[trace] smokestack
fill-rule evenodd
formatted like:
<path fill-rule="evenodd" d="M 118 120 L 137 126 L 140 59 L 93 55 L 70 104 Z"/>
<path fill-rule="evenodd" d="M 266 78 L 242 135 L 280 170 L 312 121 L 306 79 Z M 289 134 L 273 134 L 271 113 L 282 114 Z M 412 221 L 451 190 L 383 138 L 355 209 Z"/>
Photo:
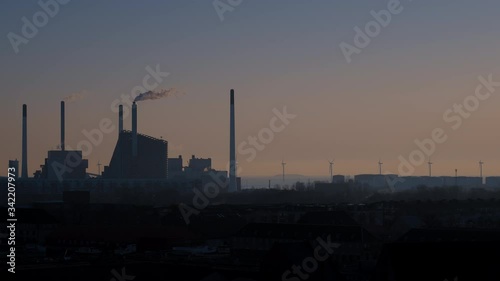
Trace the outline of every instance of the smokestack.
<path fill-rule="evenodd" d="M 61 117 L 61 129 L 60 127 L 61 133 L 61 151 L 65 151 L 65 102 L 63 101 L 61 101 L 61 107 L 60 111 Z"/>
<path fill-rule="evenodd" d="M 123 105 L 119 105 L 119 135 L 123 130 Z"/>
<path fill-rule="evenodd" d="M 23 103 L 23 111 L 22 132 L 22 171 L 21 176 L 22 178 L 26 178 L 28 177 L 27 158 L 27 105 Z"/>
<path fill-rule="evenodd" d="M 229 192 L 233 192 L 237 191 L 236 180 L 236 167 L 235 144 L 235 128 L 234 95 L 234 91 L 235 90 L 231 89 L 230 94 L 230 150 L 229 185 Z"/>
<path fill-rule="evenodd" d="M 135 157 L 137 156 L 137 106 L 135 102 L 134 102 L 132 106 L 132 156 Z"/>

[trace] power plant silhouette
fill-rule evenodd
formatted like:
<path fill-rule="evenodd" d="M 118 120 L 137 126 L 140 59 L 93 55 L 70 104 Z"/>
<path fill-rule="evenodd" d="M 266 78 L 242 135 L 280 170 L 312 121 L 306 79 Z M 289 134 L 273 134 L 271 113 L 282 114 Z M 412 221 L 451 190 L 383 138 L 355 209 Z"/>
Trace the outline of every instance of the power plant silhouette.
<path fill-rule="evenodd" d="M 127 180 L 158 180 L 162 181 L 175 180 L 180 181 L 207 180 L 209 172 L 219 176 L 223 175 L 227 179 L 223 182 L 230 191 L 237 191 L 241 189 L 241 179 L 237 177 L 236 169 L 234 90 L 230 90 L 230 129 L 229 178 L 226 171 L 219 171 L 212 169 L 211 159 L 196 158 L 193 154 L 187 167 L 183 167 L 182 156 L 175 158 L 168 158 L 168 141 L 139 133 L 138 128 L 138 106 L 136 102 L 132 103 L 131 132 L 124 129 L 123 105 L 118 106 L 118 137 L 109 165 L 104 166 L 102 174 L 95 174 L 87 173 L 88 161 L 84 157 L 82 150 L 68 150 L 65 139 L 65 102 L 61 100 L 60 109 L 60 141 L 59 150 L 48 150 L 48 155 L 40 169 L 35 172 L 33 179 L 53 181 L 84 180 L 91 178 L 98 178 L 102 180 L 118 181 Z M 28 152 L 27 105 L 23 104 L 22 136 L 22 165 L 21 178 L 28 179 Z M 11 160 L 8 165 L 13 165 L 18 162 Z"/>
<path fill-rule="evenodd" d="M 40 169 L 34 173 L 34 179 L 51 181 L 84 180 L 91 178 L 97 178 L 101 180 L 114 181 L 132 180 L 136 181 L 147 180 L 190 182 L 198 181 L 204 183 L 213 181 L 215 173 L 220 178 L 226 179 L 222 183 L 229 192 L 241 191 L 241 179 L 237 175 L 236 147 L 235 94 L 234 89 L 230 89 L 229 144 L 229 171 L 219 171 L 212 168 L 211 158 L 197 158 L 193 155 L 185 167 L 181 156 L 173 158 L 168 158 L 168 141 L 139 133 L 138 124 L 138 100 L 155 99 L 175 91 L 175 89 L 159 92 L 146 92 L 133 102 L 131 106 L 131 130 L 124 130 L 124 122 L 123 105 L 118 106 L 118 138 L 109 165 L 105 165 L 101 175 L 101 163 L 99 162 L 99 174 L 87 173 L 89 165 L 82 151 L 69 149 L 65 139 L 65 101 L 60 102 L 60 144 L 58 150 L 50 150 Z M 428 176 L 399 176 L 395 174 L 382 174 L 382 160 L 378 159 L 378 174 L 359 174 L 354 176 L 353 181 L 360 186 L 379 188 L 395 188 L 402 190 L 418 187 L 423 185 L 433 187 L 458 185 L 468 187 L 480 186 L 485 185 L 491 187 L 500 186 L 500 177 L 495 176 L 483 177 L 483 162 L 479 160 L 480 177 L 450 176 L 433 176 L 431 168 L 432 162 L 428 159 Z M 25 180 L 29 178 L 28 173 L 28 124 L 27 104 L 22 106 L 22 154 L 20 178 Z M 333 160 L 329 160 L 329 184 L 343 184 L 349 179 L 342 175 L 333 175 Z M 281 160 L 282 176 L 282 185 L 285 185 L 285 163 Z M 9 167 L 19 165 L 18 160 L 9 160 Z"/>
<path fill-rule="evenodd" d="M 164 179 L 168 178 L 168 142 L 164 140 L 158 139 L 138 133 L 137 128 L 137 104 L 134 102 L 132 106 L 132 131 L 125 131 L 122 129 L 119 133 L 119 137 L 112 157 L 109 166 L 104 166 L 103 178 L 130 179 Z M 120 122 L 123 122 L 123 114 L 120 110 L 119 117 Z M 123 128 L 123 124 L 119 124 L 119 128 Z"/>

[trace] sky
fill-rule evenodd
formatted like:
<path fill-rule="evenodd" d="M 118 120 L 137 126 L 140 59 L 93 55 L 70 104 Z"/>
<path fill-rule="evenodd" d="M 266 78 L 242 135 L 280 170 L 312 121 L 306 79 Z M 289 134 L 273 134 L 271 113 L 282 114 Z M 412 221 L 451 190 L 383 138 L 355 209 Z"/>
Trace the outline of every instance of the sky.
<path fill-rule="evenodd" d="M 397 173 L 403 159 L 418 149 L 414 141 L 432 138 L 432 131 L 440 127 L 448 138 L 442 143 L 435 143 L 435 151 L 431 155 L 434 175 L 453 175 L 456 168 L 460 175 L 479 175 L 479 160 L 484 161 L 484 176 L 500 175 L 499 125 L 500 88 L 478 104 L 454 131 L 455 121 L 445 120 L 442 115 L 474 94 L 481 76 L 500 82 L 500 64 L 498 31 L 500 2 L 493 0 L 400 1 L 399 9 L 369 42 L 346 60 L 341 47 L 342 42 L 355 47 L 355 26 L 363 30 L 374 18 L 370 11 L 388 10 L 391 0 L 283 1 L 201 1 L 185 0 L 163 1 L 72 1 L 58 5 L 59 9 L 32 37 L 17 45 L 17 54 L 8 34 L 22 36 L 23 17 L 32 22 L 42 9 L 37 1 L 19 1 L 9 0 L 0 9 L 0 74 L 1 78 L 0 128 L 3 132 L 0 150 L 0 175 L 7 174 L 8 159 L 21 159 L 21 140 L 22 104 L 28 104 L 28 166 L 30 175 L 41 166 L 49 150 L 56 149 L 59 143 L 59 101 L 75 93 L 83 98 L 66 104 L 66 144 L 74 149 L 87 138 L 82 132 L 97 129 L 101 120 L 108 118 L 117 126 L 117 115 L 112 109 L 113 102 L 142 84 L 148 67 L 170 73 L 158 85 L 157 89 L 177 88 L 184 94 L 151 101 L 138 102 L 138 132 L 169 141 L 169 157 L 183 156 L 186 162 L 191 156 L 212 158 L 214 168 L 225 171 L 229 158 L 229 89 L 236 89 L 236 143 L 249 150 L 248 138 L 268 132 L 276 111 L 286 111 L 294 116 L 282 130 L 273 132 L 272 140 L 261 143 L 253 158 L 239 150 L 236 154 L 241 176 L 263 176 L 281 174 L 281 161 L 286 162 L 286 173 L 316 176 L 329 174 L 329 159 L 335 159 L 334 173 L 347 175 L 377 173 L 379 158 L 383 163 L 383 173 Z M 103 133 L 103 139 L 89 151 L 89 172 L 97 173 L 97 163 L 109 164 L 117 138 L 117 129 L 110 133 Z M 427 163 L 414 165 L 414 175 L 427 175 Z M 125 118 L 125 129 L 130 129 L 131 117 Z M 460 116 L 453 112 L 448 119 Z"/>

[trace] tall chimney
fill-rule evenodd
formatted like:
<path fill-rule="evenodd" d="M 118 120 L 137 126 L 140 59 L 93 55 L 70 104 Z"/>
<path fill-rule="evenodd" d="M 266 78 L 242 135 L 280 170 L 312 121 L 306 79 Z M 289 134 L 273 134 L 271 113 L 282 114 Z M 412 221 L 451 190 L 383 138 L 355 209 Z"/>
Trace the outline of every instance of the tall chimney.
<path fill-rule="evenodd" d="M 135 157 L 137 156 L 137 106 L 135 102 L 134 102 L 132 106 L 132 156 Z"/>
<path fill-rule="evenodd" d="M 233 192 L 237 191 L 236 180 L 236 166 L 235 143 L 235 128 L 234 95 L 234 91 L 235 90 L 231 89 L 230 94 L 230 150 L 229 185 L 229 192 Z"/>
<path fill-rule="evenodd" d="M 63 101 L 61 101 L 61 107 L 60 111 L 61 117 L 61 129 L 60 127 L 61 133 L 61 151 L 65 151 L 65 102 Z"/>
<path fill-rule="evenodd" d="M 123 105 L 119 105 L 119 135 L 123 130 Z"/>
<path fill-rule="evenodd" d="M 22 132 L 22 171 L 21 176 L 22 178 L 26 178 L 28 177 L 27 158 L 27 105 L 23 103 L 23 111 Z"/>

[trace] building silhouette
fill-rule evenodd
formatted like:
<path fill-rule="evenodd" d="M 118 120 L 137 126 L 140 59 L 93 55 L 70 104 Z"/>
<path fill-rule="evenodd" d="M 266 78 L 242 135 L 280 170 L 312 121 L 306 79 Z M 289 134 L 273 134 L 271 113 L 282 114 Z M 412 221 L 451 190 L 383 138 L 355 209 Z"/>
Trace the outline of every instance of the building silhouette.
<path fill-rule="evenodd" d="M 133 132 L 124 130 L 120 134 L 111 160 L 109 166 L 104 166 L 103 178 L 114 179 L 166 179 L 168 176 L 168 142 L 162 139 L 157 139 L 147 135 L 139 134 L 136 135 L 137 141 L 137 156 L 133 157 Z"/>

